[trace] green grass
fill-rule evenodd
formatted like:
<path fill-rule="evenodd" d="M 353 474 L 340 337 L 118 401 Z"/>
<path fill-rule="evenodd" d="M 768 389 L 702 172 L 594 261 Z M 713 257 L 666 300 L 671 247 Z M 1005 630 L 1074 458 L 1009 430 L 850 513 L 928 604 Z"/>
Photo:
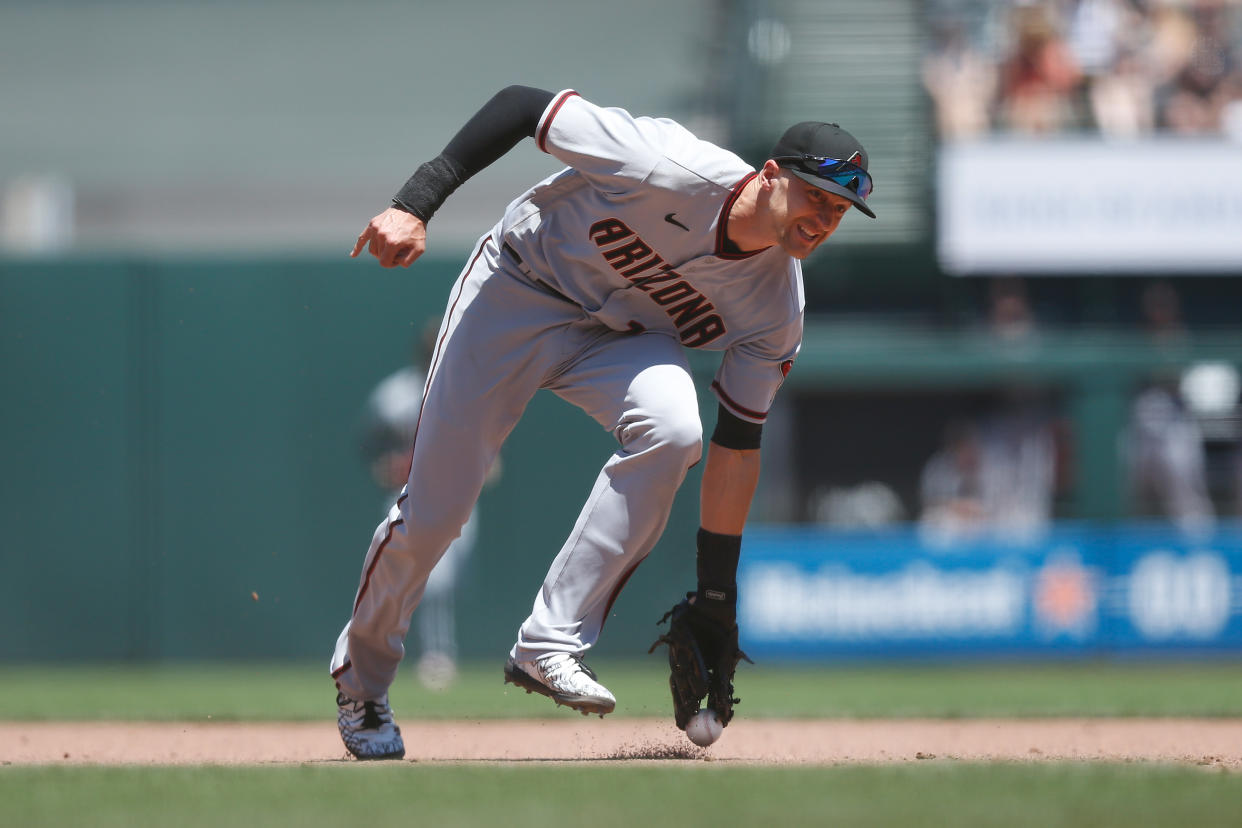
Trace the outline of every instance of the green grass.
<path fill-rule="evenodd" d="M 238 767 L 0 766 L 0 826 L 292 826 L 392 825 L 631 826 L 841 825 L 846 826 L 1221 826 L 1242 824 L 1242 775 L 1211 768 L 1137 763 L 962 763 L 936 760 L 911 764 L 753 767 L 722 761 L 653 761 L 626 763 L 605 759 L 587 762 L 421 763 L 379 764 L 336 762 Z M 1156 664 L 1112 663 L 794 667 L 768 664 L 743 667 L 739 675 L 740 713 L 748 717 L 1189 716 L 1242 716 L 1242 664 L 1165 662 Z M 0 666 L 0 719 L 261 720 L 331 720 L 333 689 L 322 664 L 208 664 L 204 665 Z M 422 690 L 407 667 L 392 692 L 400 719 L 565 716 L 564 711 L 501 682 L 500 663 L 468 666 L 452 693 Z M 620 716 L 669 716 L 666 675 L 659 658 L 634 663 L 593 660 L 602 678 L 617 693 Z"/>
<path fill-rule="evenodd" d="M 806 667 L 743 664 L 738 675 L 739 714 L 749 717 L 1189 716 L 1242 716 L 1242 663 L 1080 663 L 1057 664 L 1005 664 Z M 324 720 L 334 717 L 333 687 L 322 664 L 207 664 L 135 666 L 0 666 L 0 720 L 101 719 L 142 720 Z M 563 713 L 544 701 L 502 683 L 500 662 L 465 667 L 459 682 L 449 693 L 432 693 L 419 686 L 407 666 L 392 691 L 392 703 L 402 719 L 554 717 Z M 641 662 L 594 661 L 601 678 L 620 698 L 616 716 L 670 716 L 666 669 L 656 656 Z"/>
<path fill-rule="evenodd" d="M 221 824 L 303 828 L 350 825 L 591 826 L 821 826 L 1109 826 L 1236 826 L 1242 813 L 1242 776 L 1189 768 L 1107 765 L 962 765 L 931 763 L 887 767 L 752 768 L 705 762 L 624 765 L 602 762 L 592 765 L 554 763 L 453 766 L 339 764 L 246 768 L 0 768 L 0 793 L 4 824 L 27 826 L 164 826 L 218 828 Z"/>

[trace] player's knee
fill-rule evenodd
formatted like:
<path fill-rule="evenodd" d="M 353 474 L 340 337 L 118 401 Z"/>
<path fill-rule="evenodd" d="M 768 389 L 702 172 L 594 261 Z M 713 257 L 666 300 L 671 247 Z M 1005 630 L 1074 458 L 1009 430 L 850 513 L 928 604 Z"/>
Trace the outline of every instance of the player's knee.
<path fill-rule="evenodd" d="M 662 404 L 637 408 L 623 416 L 615 433 L 626 452 L 632 455 L 646 455 L 683 468 L 688 468 L 701 459 L 703 432 L 696 405 L 677 405 L 665 400 Z"/>
<path fill-rule="evenodd" d="M 694 455 L 692 462 L 696 462 L 701 454 L 703 442 L 703 429 L 701 421 L 696 412 L 687 415 L 684 411 L 669 427 L 669 441 L 683 450 L 688 454 Z"/>
<path fill-rule="evenodd" d="M 657 420 L 654 429 L 654 443 L 670 454 L 681 457 L 687 467 L 697 463 L 701 456 L 703 439 L 703 429 L 697 411 L 677 410 L 668 412 Z"/>

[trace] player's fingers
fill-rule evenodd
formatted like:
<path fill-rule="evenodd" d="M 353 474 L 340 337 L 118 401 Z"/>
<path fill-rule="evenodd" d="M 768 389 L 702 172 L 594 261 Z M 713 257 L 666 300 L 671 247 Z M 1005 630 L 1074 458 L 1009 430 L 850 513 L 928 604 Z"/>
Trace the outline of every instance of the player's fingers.
<path fill-rule="evenodd" d="M 398 260 L 398 264 L 403 267 L 408 267 L 422 254 L 423 249 L 416 245 L 405 250 Z"/>
<path fill-rule="evenodd" d="M 359 236 L 349 257 L 357 257 L 366 243 L 374 237 L 375 231 L 373 225 L 368 225 Z"/>
<path fill-rule="evenodd" d="M 381 266 L 388 268 L 395 266 L 397 262 L 398 257 L 404 253 L 405 249 L 398 245 L 392 243 L 388 243 L 384 246 L 382 255 L 379 257 Z"/>

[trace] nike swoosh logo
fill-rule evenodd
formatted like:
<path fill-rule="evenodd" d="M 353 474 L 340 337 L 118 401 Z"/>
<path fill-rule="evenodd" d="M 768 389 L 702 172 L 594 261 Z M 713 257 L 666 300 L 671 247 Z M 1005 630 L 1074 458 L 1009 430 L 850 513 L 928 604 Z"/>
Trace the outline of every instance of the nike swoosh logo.
<path fill-rule="evenodd" d="M 691 229 L 679 221 L 675 217 L 675 213 L 670 212 L 664 217 L 665 221 L 678 227 L 688 232 Z"/>

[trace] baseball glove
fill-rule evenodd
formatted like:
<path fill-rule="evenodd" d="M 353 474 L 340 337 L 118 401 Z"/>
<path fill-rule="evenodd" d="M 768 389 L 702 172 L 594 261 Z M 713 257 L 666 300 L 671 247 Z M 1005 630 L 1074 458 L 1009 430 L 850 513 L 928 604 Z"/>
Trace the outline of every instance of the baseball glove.
<path fill-rule="evenodd" d="M 733 679 L 736 667 L 741 659 L 753 663 L 738 647 L 738 628 L 736 624 L 727 625 L 714 619 L 690 603 L 688 598 L 695 593 L 688 593 L 687 598 L 676 605 L 659 620 L 660 625 L 671 618 L 669 629 L 652 644 L 649 654 L 662 644 L 667 644 L 670 672 L 669 683 L 673 698 L 675 721 L 678 728 L 684 730 L 691 719 L 700 709 L 702 700 L 706 697 L 708 707 L 714 710 L 722 725 L 727 725 L 733 716 L 733 706 L 741 701 L 733 696 Z"/>

